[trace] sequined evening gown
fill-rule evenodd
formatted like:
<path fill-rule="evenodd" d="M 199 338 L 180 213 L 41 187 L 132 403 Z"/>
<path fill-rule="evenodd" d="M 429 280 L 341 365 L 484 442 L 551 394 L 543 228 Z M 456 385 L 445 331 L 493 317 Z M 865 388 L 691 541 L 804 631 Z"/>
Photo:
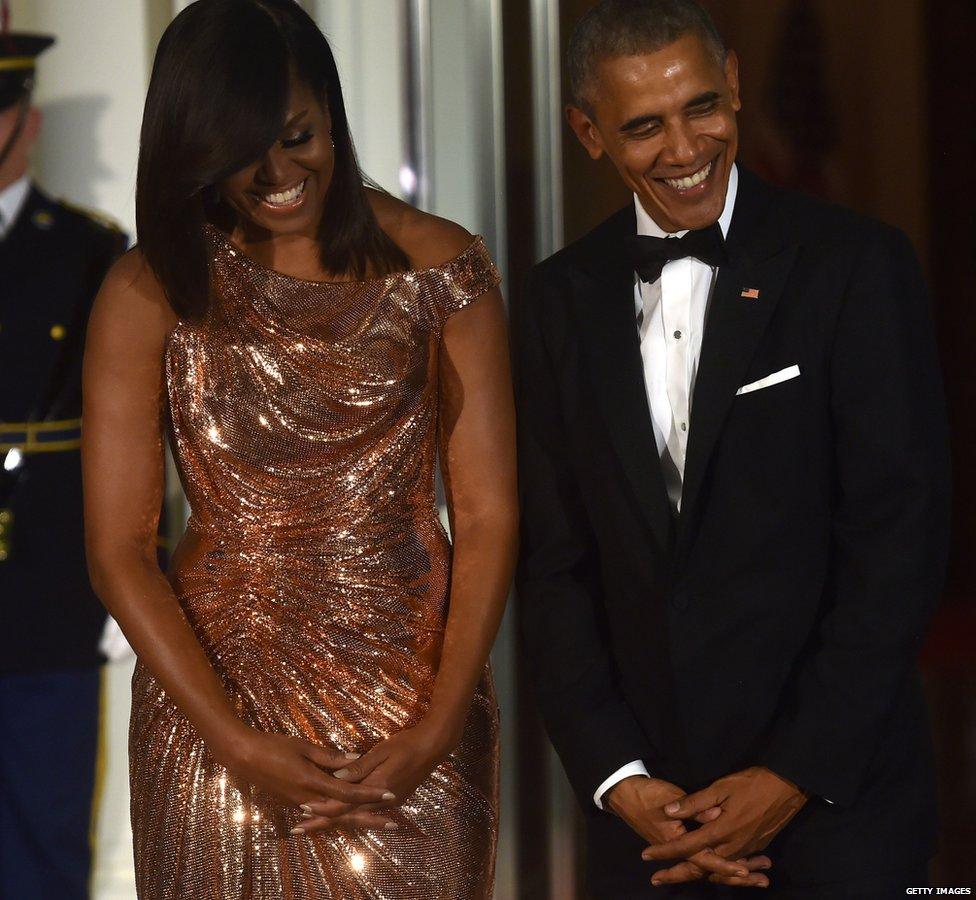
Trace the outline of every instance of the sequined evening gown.
<path fill-rule="evenodd" d="M 445 624 L 451 550 L 437 515 L 434 491 L 439 343 L 446 318 L 497 284 L 499 278 L 481 239 L 444 266 L 353 283 L 319 283 L 292 278 L 262 267 L 211 228 L 216 302 L 205 326 L 178 325 L 168 340 L 165 359 L 171 436 L 192 513 L 172 583 L 193 628 L 243 719 L 261 730 L 290 734 L 358 753 L 423 717 L 435 674 Z M 291 836 L 301 814 L 259 794 L 215 763 L 195 731 L 144 667 L 136 666 L 130 736 L 132 815 L 139 896 L 145 900 L 238 900 L 242 898 L 363 898 L 464 900 L 490 897 L 497 835 L 497 710 L 488 671 L 480 682 L 459 747 L 394 815 L 401 827 L 395 832 L 342 831 Z"/>

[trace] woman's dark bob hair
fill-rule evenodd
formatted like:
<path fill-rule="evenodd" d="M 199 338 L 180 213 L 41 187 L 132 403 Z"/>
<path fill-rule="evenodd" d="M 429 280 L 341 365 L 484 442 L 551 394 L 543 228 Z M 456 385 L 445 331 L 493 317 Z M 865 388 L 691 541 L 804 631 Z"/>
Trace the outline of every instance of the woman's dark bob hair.
<path fill-rule="evenodd" d="M 286 121 L 290 76 L 292 72 L 323 99 L 331 118 L 335 162 L 319 232 L 322 263 L 326 271 L 363 278 L 368 274 L 383 275 L 409 268 L 408 256 L 381 230 L 370 205 L 349 130 L 336 64 L 327 40 L 312 20 L 294 0 L 197 0 L 174 19 L 161 39 L 156 54 L 144 114 L 137 181 L 136 212 L 139 246 L 179 318 L 190 321 L 202 321 L 210 305 L 210 264 L 204 225 L 223 218 L 214 200 L 216 183 L 260 159 L 279 137 Z"/>

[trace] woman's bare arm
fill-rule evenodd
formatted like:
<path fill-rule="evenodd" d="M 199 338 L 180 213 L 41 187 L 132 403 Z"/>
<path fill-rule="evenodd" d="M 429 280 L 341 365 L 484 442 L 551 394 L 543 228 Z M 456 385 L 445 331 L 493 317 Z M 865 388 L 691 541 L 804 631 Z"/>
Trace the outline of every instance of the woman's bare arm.
<path fill-rule="evenodd" d="M 450 592 L 450 606 L 441 659 L 427 718 L 441 725 L 454 740 L 459 736 L 475 689 L 495 639 L 510 588 L 517 550 L 518 516 L 515 447 L 515 421 L 505 312 L 500 292 L 496 289 L 447 320 L 442 341 L 440 368 L 440 434 L 441 464 L 454 546 Z"/>
<path fill-rule="evenodd" d="M 87 556 L 93 587 L 145 665 L 192 724 L 215 757 L 249 781 L 295 804 L 312 795 L 366 803 L 381 800 L 385 792 L 374 787 L 348 785 L 322 772 L 348 763 L 341 753 L 281 735 L 263 735 L 248 727 L 237 715 L 156 559 L 156 536 L 164 486 L 164 387 L 163 356 L 166 339 L 176 321 L 155 279 L 136 251 L 130 252 L 112 268 L 96 300 L 89 325 L 84 366 L 84 423 L 82 448 Z"/>
<path fill-rule="evenodd" d="M 240 723 L 156 560 L 156 536 L 164 486 L 163 416 L 164 412 L 163 355 L 166 337 L 177 322 L 137 251 L 129 253 L 111 270 L 95 302 L 89 326 L 84 367 L 84 425 L 82 449 L 87 554 L 93 587 L 143 662 L 207 741 L 215 746 Z"/>

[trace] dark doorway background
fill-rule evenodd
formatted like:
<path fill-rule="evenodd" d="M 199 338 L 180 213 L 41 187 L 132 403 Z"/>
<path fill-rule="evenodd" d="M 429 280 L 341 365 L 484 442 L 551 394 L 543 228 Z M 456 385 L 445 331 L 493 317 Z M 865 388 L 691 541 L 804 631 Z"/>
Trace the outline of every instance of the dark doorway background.
<path fill-rule="evenodd" d="M 942 848 L 931 872 L 935 886 L 976 884 L 976 519 L 976 214 L 976 127 L 976 86 L 972 43 L 976 30 L 976 2 L 966 0 L 703 0 L 729 45 L 739 56 L 744 108 L 740 116 L 742 162 L 772 181 L 822 196 L 899 226 L 911 236 L 928 275 L 939 337 L 952 427 L 955 487 L 953 551 L 945 597 L 922 657 L 937 747 L 942 819 Z M 511 271 L 513 290 L 518 290 L 533 256 L 535 218 L 525 202 L 533 184 L 531 78 L 528 2 L 507 0 L 505 10 L 507 124 L 509 165 Z M 608 163 L 592 164 L 568 130 L 563 131 L 563 194 L 566 243 L 581 235 L 630 200 Z M 532 783 L 520 828 L 522 897 L 551 897 L 546 876 L 553 862 L 546 857 L 544 792 Z M 526 693 L 520 767 L 529 780 L 542 760 L 542 737 Z M 563 50 L 572 27 L 594 0 L 560 0 L 559 15 Z"/>

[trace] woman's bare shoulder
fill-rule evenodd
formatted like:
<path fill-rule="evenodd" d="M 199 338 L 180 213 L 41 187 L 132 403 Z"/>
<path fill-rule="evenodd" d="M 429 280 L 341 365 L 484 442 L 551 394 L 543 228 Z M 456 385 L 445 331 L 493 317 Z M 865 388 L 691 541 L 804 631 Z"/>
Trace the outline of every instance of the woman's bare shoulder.
<path fill-rule="evenodd" d="M 167 334 L 177 324 L 178 319 L 170 306 L 160 283 L 137 245 L 119 258 L 108 271 L 94 305 L 91 327 L 107 328 L 116 333 L 122 331 L 151 341 Z"/>
<path fill-rule="evenodd" d="M 130 296 L 134 294 L 148 301 L 166 300 L 161 286 L 137 244 L 120 257 L 108 271 L 102 288 L 115 297 L 121 292 Z"/>
<path fill-rule="evenodd" d="M 474 238 L 468 230 L 454 222 L 417 209 L 393 196 L 377 191 L 369 190 L 369 196 L 381 228 L 409 255 L 413 269 L 421 269 L 437 267 L 455 258 L 470 246 Z"/>

